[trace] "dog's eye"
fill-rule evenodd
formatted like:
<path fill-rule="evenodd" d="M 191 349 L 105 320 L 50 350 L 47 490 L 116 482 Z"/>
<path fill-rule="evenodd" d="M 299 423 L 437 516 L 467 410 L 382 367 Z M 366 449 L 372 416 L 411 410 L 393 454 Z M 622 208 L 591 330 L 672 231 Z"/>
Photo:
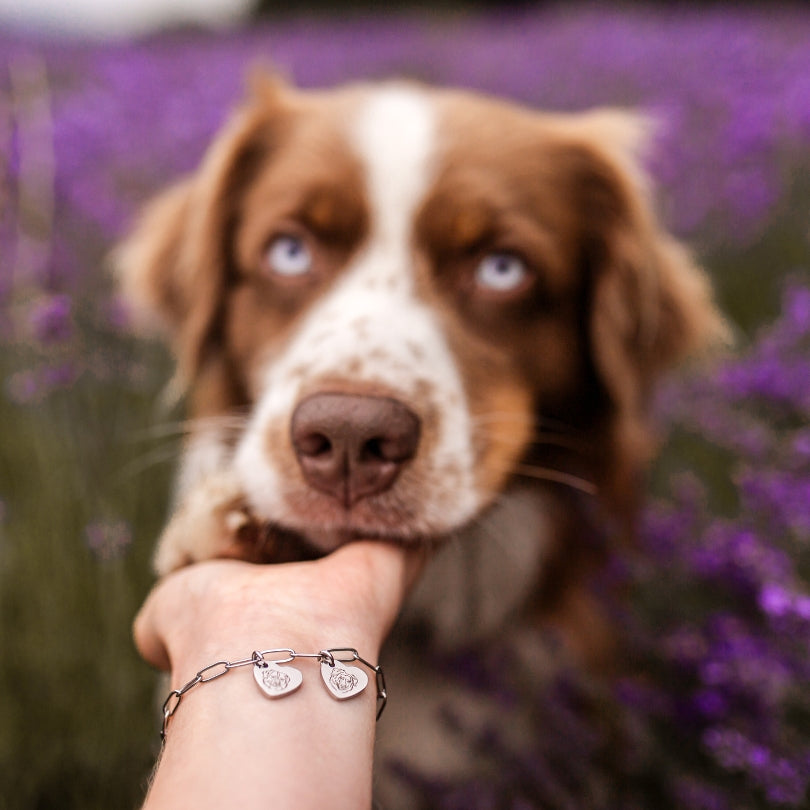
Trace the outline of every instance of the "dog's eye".
<path fill-rule="evenodd" d="M 290 235 L 281 235 L 273 239 L 268 246 L 265 256 L 265 260 L 269 269 L 280 276 L 288 277 L 303 276 L 312 270 L 312 256 L 310 251 L 303 239 Z"/>
<path fill-rule="evenodd" d="M 494 292 L 512 292 L 522 288 L 529 278 L 529 271 L 524 261 L 516 255 L 507 253 L 494 253 L 484 257 L 477 266 L 475 272 L 475 283 L 483 290 Z"/>

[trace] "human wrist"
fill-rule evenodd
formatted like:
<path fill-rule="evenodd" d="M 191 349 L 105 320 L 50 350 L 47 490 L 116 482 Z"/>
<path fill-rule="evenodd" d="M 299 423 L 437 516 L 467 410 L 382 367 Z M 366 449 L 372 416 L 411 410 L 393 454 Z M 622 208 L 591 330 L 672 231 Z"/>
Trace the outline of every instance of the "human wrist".
<path fill-rule="evenodd" d="M 376 703 L 375 717 L 378 721 L 387 703 L 386 683 L 382 667 L 367 660 L 353 647 L 334 647 L 308 652 L 287 647 L 253 651 L 250 656 L 233 660 L 218 660 L 203 667 L 186 683 L 172 688 L 161 707 L 163 716 L 161 739 L 165 742 L 169 725 L 185 696 L 202 685 L 221 678 L 245 667 L 251 667 L 254 679 L 261 693 L 271 700 L 287 697 L 300 689 L 304 681 L 303 671 L 295 666 L 307 661 L 316 665 L 327 694 L 340 703 L 363 695 L 370 682 L 374 685 L 368 694 L 375 695 Z M 308 681 L 318 681 L 313 672 L 309 673 Z"/>
<path fill-rule="evenodd" d="M 245 657 L 254 650 L 281 647 L 321 650 L 325 647 L 354 647 L 376 660 L 386 627 L 373 609 L 363 604 L 363 598 L 336 585 L 330 589 L 322 576 L 314 584 L 301 577 L 296 587 L 289 588 L 290 577 L 284 566 L 251 566 L 246 563 L 217 563 L 200 565 L 209 567 L 208 571 L 190 572 L 184 588 L 171 588 L 175 604 L 161 612 L 174 618 L 162 629 L 170 655 L 173 686 L 211 660 Z M 285 578 L 287 587 L 277 587 L 279 575 Z"/>
<path fill-rule="evenodd" d="M 380 646 L 378 634 L 345 622 L 319 620 L 315 614 L 291 616 L 271 610 L 260 616 L 251 615 L 256 608 L 250 606 L 241 611 L 238 605 L 233 605 L 208 621 L 189 638 L 183 641 L 172 656 L 172 688 L 176 688 L 202 667 L 219 660 L 231 661 L 248 658 L 256 651 L 291 649 L 298 652 L 316 653 L 331 648 L 355 648 L 368 660 L 377 660 Z M 280 653 L 274 657 L 287 657 Z"/>

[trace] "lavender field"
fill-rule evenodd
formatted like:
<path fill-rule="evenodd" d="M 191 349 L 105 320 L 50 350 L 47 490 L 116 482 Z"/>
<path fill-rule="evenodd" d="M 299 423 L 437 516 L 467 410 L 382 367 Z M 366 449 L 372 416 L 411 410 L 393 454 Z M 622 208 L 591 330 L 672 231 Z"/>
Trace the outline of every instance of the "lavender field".
<path fill-rule="evenodd" d="M 577 6 L 491 16 L 458 14 L 266 21 L 239 32 L 177 31 L 134 41 L 90 42 L 0 31 L 0 780 L 0 809 L 137 807 L 155 748 L 154 677 L 132 650 L 128 626 L 150 583 L 149 554 L 166 508 L 182 413 L 161 398 L 171 370 L 163 350 L 128 337 L 126 314 L 108 275 L 105 258 L 143 201 L 166 182 L 196 165 L 210 137 L 242 92 L 246 70 L 259 61 L 274 66 L 303 86 L 400 75 L 503 94 L 540 107 L 567 110 L 610 104 L 643 109 L 659 121 L 649 160 L 664 218 L 694 249 L 715 280 L 719 298 L 739 336 L 734 355 L 666 383 L 656 413 L 668 440 L 653 475 L 640 553 L 617 559 L 603 577 L 622 584 L 629 603 L 611 606 L 627 649 L 628 673 L 617 681 L 597 681 L 562 664 L 539 685 L 504 678 L 482 652 L 478 680 L 458 688 L 501 690 L 506 708 L 536 719 L 536 741 L 515 751 L 496 727 L 482 739 L 459 727 L 459 744 L 486 748 L 493 767 L 470 784 L 437 784 L 407 772 L 431 809 L 736 810 L 808 807 L 810 797 L 810 10 L 770 4 L 757 10 Z"/>

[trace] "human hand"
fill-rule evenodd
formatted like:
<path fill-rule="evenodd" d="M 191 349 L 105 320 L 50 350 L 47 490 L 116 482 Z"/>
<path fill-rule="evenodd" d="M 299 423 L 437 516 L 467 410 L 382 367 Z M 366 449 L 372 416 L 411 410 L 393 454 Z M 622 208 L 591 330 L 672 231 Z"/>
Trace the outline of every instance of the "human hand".
<path fill-rule="evenodd" d="M 253 650 L 281 647 L 315 651 L 326 647 L 349 646 L 357 648 L 363 656 L 374 660 L 424 562 L 426 552 L 374 541 L 360 541 L 347 544 L 328 556 L 315 561 L 262 566 L 231 560 L 212 560 L 186 567 L 161 580 L 147 599 L 134 624 L 135 643 L 144 658 L 153 665 L 171 671 L 174 688 L 202 667 L 216 660 L 243 658 Z"/>
<path fill-rule="evenodd" d="M 254 650 L 286 648 L 309 653 L 328 648 L 353 647 L 367 660 L 377 661 L 379 649 L 423 563 L 426 551 L 361 540 L 346 545 L 324 558 L 312 562 L 259 565 L 231 560 L 213 560 L 186 567 L 161 580 L 147 599 L 134 624 L 136 645 L 146 660 L 159 668 L 171 670 L 172 688 L 177 689 L 206 665 L 249 658 Z M 190 690 L 168 731 L 168 739 L 144 807 L 149 810 L 167 810 L 182 805 L 204 810 L 229 805 L 262 806 L 272 794 L 283 806 L 314 810 L 323 806 L 325 784 L 334 810 L 355 810 L 371 805 L 375 689 L 367 689 L 347 706 L 327 695 L 325 688 L 303 688 L 294 698 L 274 700 L 272 707 L 258 695 L 252 678 L 234 676 L 216 680 L 215 687 Z"/>

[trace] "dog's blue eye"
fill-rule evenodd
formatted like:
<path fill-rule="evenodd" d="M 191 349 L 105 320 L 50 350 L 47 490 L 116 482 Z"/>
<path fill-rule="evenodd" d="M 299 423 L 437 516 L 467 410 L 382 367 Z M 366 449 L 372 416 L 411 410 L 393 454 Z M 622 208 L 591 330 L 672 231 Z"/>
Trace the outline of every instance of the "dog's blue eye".
<path fill-rule="evenodd" d="M 267 249 L 266 256 L 266 263 L 270 270 L 278 275 L 288 277 L 301 276 L 306 274 L 312 269 L 312 256 L 304 240 L 296 236 L 282 235 L 272 240 Z"/>
<path fill-rule="evenodd" d="M 527 279 L 529 272 L 525 262 L 519 257 L 513 254 L 505 253 L 496 253 L 485 256 L 478 265 L 475 272 L 475 280 L 479 287 L 490 291 L 501 292 L 508 292 L 518 289 Z"/>

